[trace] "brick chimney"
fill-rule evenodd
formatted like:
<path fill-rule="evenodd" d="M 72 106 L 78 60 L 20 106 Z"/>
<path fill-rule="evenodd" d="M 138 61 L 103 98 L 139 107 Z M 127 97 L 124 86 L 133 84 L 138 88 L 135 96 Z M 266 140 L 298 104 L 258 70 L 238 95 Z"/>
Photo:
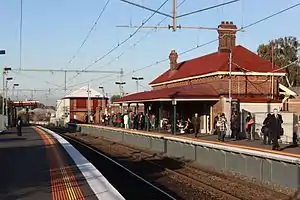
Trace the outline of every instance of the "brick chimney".
<path fill-rule="evenodd" d="M 231 50 L 236 44 L 236 38 L 237 26 L 232 23 L 234 22 L 230 21 L 222 21 L 220 25 L 218 27 L 219 40 L 219 44 L 218 51 L 221 52 L 227 52 Z"/>
<path fill-rule="evenodd" d="M 169 55 L 170 65 L 170 69 L 173 70 L 177 70 L 178 66 L 177 59 L 178 59 L 178 55 L 176 51 L 174 50 L 172 50 Z"/>

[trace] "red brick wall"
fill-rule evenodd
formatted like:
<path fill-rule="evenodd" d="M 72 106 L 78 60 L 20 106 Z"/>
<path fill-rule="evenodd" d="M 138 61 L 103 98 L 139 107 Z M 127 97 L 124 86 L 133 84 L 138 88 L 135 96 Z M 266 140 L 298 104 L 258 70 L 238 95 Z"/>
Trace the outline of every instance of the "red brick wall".
<path fill-rule="evenodd" d="M 215 117 L 218 113 L 222 113 L 223 111 L 223 103 L 221 98 L 220 100 L 213 105 L 212 112 L 212 117 Z"/>
<path fill-rule="evenodd" d="M 300 99 L 289 99 L 288 102 L 287 107 L 289 112 L 300 113 Z"/>
<path fill-rule="evenodd" d="M 76 99 L 76 108 L 87 108 L 87 100 L 85 99 Z M 73 102 L 73 99 L 72 100 Z"/>
<path fill-rule="evenodd" d="M 78 120 L 84 122 L 85 120 L 85 116 L 88 110 L 87 109 L 87 99 L 81 98 L 79 99 L 71 99 L 70 102 L 70 119 L 74 119 L 74 115 L 76 115 L 76 120 Z M 99 119 L 99 106 L 103 107 L 102 108 L 103 113 L 104 111 L 107 106 L 107 100 L 105 99 L 91 99 L 90 102 L 92 112 L 95 112 L 95 122 L 98 123 L 102 119 Z"/>
<path fill-rule="evenodd" d="M 249 94 L 256 94 L 271 95 L 271 76 L 232 76 L 232 94 L 238 94 L 242 95 Z M 178 87 L 189 85 L 201 84 L 205 83 L 210 84 L 220 93 L 225 93 L 224 94 L 228 93 L 229 83 L 229 76 L 223 76 L 221 77 L 217 76 L 212 76 L 186 81 L 184 81 L 152 87 L 154 90 L 158 89 Z M 274 95 L 276 96 L 278 92 L 278 78 L 274 76 Z"/>

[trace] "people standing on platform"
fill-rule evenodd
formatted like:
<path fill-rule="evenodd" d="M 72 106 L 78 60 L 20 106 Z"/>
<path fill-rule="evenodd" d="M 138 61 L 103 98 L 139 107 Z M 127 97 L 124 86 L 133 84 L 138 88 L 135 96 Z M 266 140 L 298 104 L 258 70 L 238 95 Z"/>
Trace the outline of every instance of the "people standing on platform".
<path fill-rule="evenodd" d="M 16 125 L 17 129 L 17 132 L 18 136 L 22 136 L 22 120 L 20 116 L 18 116 Z"/>
<path fill-rule="evenodd" d="M 193 129 L 193 126 L 190 118 L 188 118 L 186 122 L 186 124 L 184 128 L 184 133 L 191 133 Z"/>
<path fill-rule="evenodd" d="M 134 113 L 133 122 L 134 120 L 133 125 L 134 123 L 133 128 L 133 129 L 138 130 L 139 121 L 139 117 L 138 113 Z"/>
<path fill-rule="evenodd" d="M 231 119 L 231 138 L 234 139 L 239 140 L 240 138 L 239 134 L 240 126 L 237 113 L 235 112 L 233 112 Z"/>
<path fill-rule="evenodd" d="M 271 143 L 271 136 L 270 138 L 271 131 L 270 127 L 271 123 L 271 119 L 272 115 L 269 113 L 268 112 L 267 116 L 263 122 L 263 126 L 261 131 L 263 134 L 263 144 L 267 144 L 270 145 Z"/>
<path fill-rule="evenodd" d="M 155 130 L 156 124 L 155 125 L 156 119 L 156 118 L 155 114 L 152 114 L 150 118 L 150 130 Z"/>
<path fill-rule="evenodd" d="M 124 128 L 127 129 L 128 129 L 129 117 L 127 113 L 125 113 L 123 117 L 124 124 Z"/>
<path fill-rule="evenodd" d="M 278 143 L 278 139 L 280 139 L 280 136 L 283 135 L 283 130 L 282 125 L 283 121 L 282 116 L 278 113 L 278 109 L 275 108 L 271 117 L 270 118 L 270 124 L 271 134 L 272 146 L 272 150 L 280 150 L 280 147 Z"/>
<path fill-rule="evenodd" d="M 219 113 L 214 117 L 213 126 L 214 132 L 213 133 L 214 135 L 218 135 L 219 134 L 218 131 L 216 124 L 217 125 L 218 118 L 219 119 L 221 114 Z"/>
<path fill-rule="evenodd" d="M 227 120 L 224 113 L 222 113 L 218 119 L 216 124 L 216 128 L 218 132 L 218 140 L 224 142 L 226 133 L 227 131 Z"/>
<path fill-rule="evenodd" d="M 254 120 L 250 113 L 247 114 L 247 115 L 245 127 L 246 137 L 249 141 L 254 141 L 255 139 L 255 137 L 253 131 Z"/>
<path fill-rule="evenodd" d="M 192 120 L 192 125 L 193 123 L 195 137 L 197 137 L 198 133 L 199 135 L 200 125 L 200 116 L 199 118 L 198 113 L 195 113 L 195 114 Z"/>

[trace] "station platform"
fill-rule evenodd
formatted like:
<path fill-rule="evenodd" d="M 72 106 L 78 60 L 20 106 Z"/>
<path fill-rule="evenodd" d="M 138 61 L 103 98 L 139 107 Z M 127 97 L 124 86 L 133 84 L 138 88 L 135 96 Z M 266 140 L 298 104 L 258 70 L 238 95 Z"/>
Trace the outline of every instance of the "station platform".
<path fill-rule="evenodd" d="M 120 199 L 124 199 L 108 182 L 100 172 L 88 161 L 69 143 L 57 134 L 46 129 L 35 127 L 24 127 L 22 136 L 17 136 L 17 130 L 13 129 L 0 133 L 0 200 L 32 199 L 53 200 L 88 200 L 107 199 L 111 200 Z"/>
<path fill-rule="evenodd" d="M 180 134 L 178 133 L 174 135 L 170 133 L 150 131 L 138 130 L 127 129 L 114 127 L 98 125 L 94 125 L 82 124 L 84 126 L 93 126 L 101 128 L 119 131 L 124 131 L 130 133 L 143 133 L 158 136 L 168 137 L 171 138 L 175 138 L 188 141 L 203 142 L 208 143 L 225 146 L 243 149 L 250 150 L 258 151 L 275 154 L 294 157 L 299 157 L 300 159 L 300 146 L 291 144 L 280 144 L 280 150 L 272 150 L 272 146 L 263 144 L 263 141 L 261 140 L 250 141 L 245 139 L 241 140 L 235 140 L 228 138 L 225 139 L 225 142 L 221 142 L 217 140 L 217 135 L 200 134 L 196 137 L 192 134 Z"/>
<path fill-rule="evenodd" d="M 236 147 L 249 149 L 256 150 L 269 151 L 273 153 L 283 153 L 292 154 L 290 155 L 296 154 L 300 156 L 300 148 L 298 145 L 288 144 L 280 144 L 280 150 L 278 151 L 271 150 L 273 145 L 269 145 L 263 144 L 263 140 L 259 139 L 253 140 L 255 141 L 250 141 L 246 139 L 239 140 L 235 140 L 230 138 L 225 138 L 225 142 L 219 142 L 217 139 L 217 135 L 210 135 L 204 134 L 198 135 L 197 139 L 196 137 L 195 139 L 194 134 L 180 134 L 177 136 L 186 137 L 187 139 L 196 140 L 204 140 L 210 142 L 216 142 L 220 144 L 234 145 Z"/>

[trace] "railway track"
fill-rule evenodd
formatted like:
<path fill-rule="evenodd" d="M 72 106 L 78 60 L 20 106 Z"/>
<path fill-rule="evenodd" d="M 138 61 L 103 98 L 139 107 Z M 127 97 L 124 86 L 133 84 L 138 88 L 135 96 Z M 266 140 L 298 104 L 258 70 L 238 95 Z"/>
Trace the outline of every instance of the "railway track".
<path fill-rule="evenodd" d="M 167 200 L 171 200 L 182 199 L 169 191 L 165 188 L 160 188 L 152 183 L 146 180 L 129 169 L 120 164 L 104 154 L 104 153 L 95 148 L 90 146 L 79 140 L 63 134 L 59 134 L 64 138 L 71 144 L 84 156 L 99 170 L 118 191 L 123 195 L 125 199 L 138 199 L 149 200 L 158 199 Z"/>
<path fill-rule="evenodd" d="M 147 199 L 169 199 L 176 200 L 185 199 L 170 191 L 165 191 L 169 189 L 165 188 L 163 189 L 148 181 L 143 178 L 124 166 L 104 154 L 96 148 L 78 139 L 64 134 L 59 134 L 67 140 L 83 154 L 90 162 L 94 164 L 95 162 L 94 158 L 91 158 L 92 155 L 90 153 L 99 155 L 126 172 L 136 179 L 138 179 L 138 182 L 142 182 L 147 187 L 151 188 L 149 192 L 145 188 L 139 189 L 135 188 L 135 192 L 144 194 L 140 197 L 136 197 L 134 193 L 127 190 L 127 188 L 123 189 L 123 186 L 116 182 L 114 177 L 107 173 L 107 170 L 104 170 L 103 163 L 99 170 L 109 181 L 126 199 L 138 198 Z M 174 171 L 174 170 L 164 167 L 164 166 L 141 157 L 139 159 L 144 161 L 158 168 L 166 174 L 164 175 L 170 176 L 174 179 L 188 185 L 192 185 L 194 187 L 203 189 L 200 195 L 201 196 L 200 199 L 208 199 L 213 200 L 217 199 L 228 200 L 240 200 L 240 199 L 217 188 L 212 185 L 209 185 L 204 182 L 198 180 L 183 173 Z M 149 154 L 144 153 L 143 156 L 149 156 Z M 114 171 L 112 167 L 109 167 L 110 171 Z M 119 173 L 115 172 L 114 175 Z M 126 185 L 130 185 L 128 182 Z M 98 168 L 96 163 L 95 167 L 96 166 Z M 135 151 L 135 149 L 131 149 Z M 152 191 L 155 190 L 155 192 Z"/>
<path fill-rule="evenodd" d="M 176 182 L 180 182 L 183 187 L 188 186 L 197 189 L 197 192 L 193 191 L 196 195 L 191 195 L 191 198 L 176 196 L 177 191 L 171 188 L 170 190 L 164 188 L 163 191 L 168 191 L 167 194 L 171 194 L 169 199 L 232 199 L 258 200 L 256 199 L 274 199 L 285 200 L 296 199 L 281 192 L 276 192 L 270 188 L 248 182 L 220 173 L 214 173 L 208 169 L 203 170 L 188 164 L 186 164 L 182 167 L 178 169 L 172 169 L 172 163 L 167 161 L 161 162 L 163 157 L 157 154 L 142 150 L 138 150 L 134 147 L 123 144 L 117 143 L 117 145 L 122 146 L 123 150 L 117 150 L 113 147 L 108 149 L 115 154 L 131 157 L 136 161 L 142 161 L 155 168 L 159 169 L 164 176 L 168 176 Z M 90 141 L 86 141 L 82 135 L 79 139 L 75 136 L 70 137 L 64 134 L 62 136 L 77 143 L 79 143 L 93 149 L 95 151 L 99 151 L 100 148 L 94 143 Z M 161 187 L 155 186 L 155 184 L 146 181 L 160 190 Z M 110 142 L 110 147 L 116 143 L 109 141 L 106 142 Z M 158 199 L 156 196 L 154 199 Z M 125 168 L 130 171 L 130 170 L 123 166 Z M 184 190 L 180 192 L 185 192 Z M 159 158 L 161 159 L 154 159 Z"/>
<path fill-rule="evenodd" d="M 285 200 L 298 199 L 290 196 L 281 192 L 275 191 L 267 187 L 249 182 L 244 181 L 221 173 L 214 172 L 203 168 L 200 170 L 197 168 L 187 164 L 184 164 L 184 167 L 176 170 L 169 169 L 167 163 L 163 165 L 146 159 L 150 157 L 154 158 L 152 154 L 145 151 L 139 151 L 139 159 L 143 159 L 147 162 L 154 165 L 164 169 L 168 173 L 173 174 L 186 180 L 200 187 L 205 187 L 222 195 L 229 199 L 241 199 L 245 200 L 254 199 L 272 199 Z M 137 149 L 133 147 L 123 144 L 117 143 L 123 146 L 137 153 Z M 163 157 L 155 153 L 155 157 L 163 158 Z"/>

